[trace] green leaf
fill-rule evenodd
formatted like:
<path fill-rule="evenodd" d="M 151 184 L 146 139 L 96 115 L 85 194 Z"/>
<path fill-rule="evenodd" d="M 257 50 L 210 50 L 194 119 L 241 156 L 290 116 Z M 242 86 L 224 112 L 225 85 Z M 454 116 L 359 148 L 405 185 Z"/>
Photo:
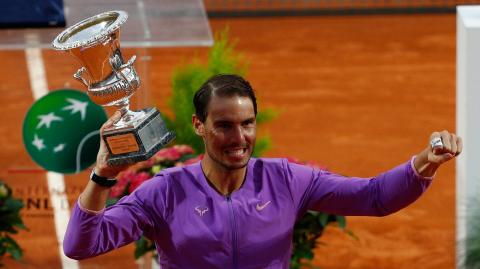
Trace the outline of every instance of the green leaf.
<path fill-rule="evenodd" d="M 345 229 L 346 225 L 346 220 L 344 216 L 337 215 L 336 218 L 337 221 L 339 226 L 341 229 Z"/>
<path fill-rule="evenodd" d="M 323 227 L 327 226 L 329 217 L 329 215 L 324 213 L 321 213 L 319 218 L 320 220 L 320 222 Z"/>
<path fill-rule="evenodd" d="M 10 246 L 12 247 L 7 248 L 7 252 L 16 260 L 20 260 L 22 258 L 23 254 L 22 250 L 18 247 Z"/>
<path fill-rule="evenodd" d="M 108 200 L 107 198 L 106 207 L 109 207 L 117 203 L 119 199 L 113 198 L 109 198 Z"/>
<path fill-rule="evenodd" d="M 137 259 L 149 252 L 155 250 L 155 244 L 144 236 L 143 235 L 140 239 L 135 242 L 135 248 L 134 255 L 135 259 Z"/>
<path fill-rule="evenodd" d="M 304 258 L 309 259 L 307 260 L 312 260 L 314 256 L 313 252 L 309 249 L 305 254 Z"/>
<path fill-rule="evenodd" d="M 20 222 L 16 223 L 15 226 L 21 229 L 29 231 L 27 230 L 29 230 L 25 225 L 23 222 L 23 221 L 20 217 Z"/>
<path fill-rule="evenodd" d="M 16 242 L 15 240 L 8 236 L 6 236 L 5 239 L 6 251 L 11 254 L 11 256 L 16 260 L 20 260 L 23 255 L 23 253 L 19 246 Z"/>
<path fill-rule="evenodd" d="M 260 124 L 272 121 L 273 120 L 278 117 L 279 113 L 279 112 L 271 108 L 267 108 L 260 111 L 257 114 L 256 120 L 257 124 Z"/>
<path fill-rule="evenodd" d="M 300 269 L 300 264 L 297 259 L 292 259 L 290 265 L 290 269 Z"/>
<path fill-rule="evenodd" d="M 151 169 L 151 173 L 154 174 L 156 174 L 160 172 L 162 168 L 162 166 L 160 165 L 154 165 Z"/>
<path fill-rule="evenodd" d="M 307 211 L 304 216 L 297 221 L 294 227 L 293 236 L 293 248 L 291 258 L 292 264 L 291 268 L 306 268 L 304 267 L 316 268 L 308 262 L 306 264 L 305 261 L 313 260 L 314 256 L 313 250 L 315 249 L 317 245 L 326 245 L 319 240 L 325 228 L 329 223 L 336 222 L 344 226 L 346 225 L 345 217 L 328 214 L 323 212 Z M 343 229 L 348 233 L 350 231 Z"/>
<path fill-rule="evenodd" d="M 256 141 L 254 150 L 253 155 L 253 156 L 257 157 L 262 156 L 264 152 L 271 148 L 271 139 L 267 136 L 259 138 Z"/>
<path fill-rule="evenodd" d="M 134 256 L 136 260 L 147 253 L 148 243 L 146 239 L 142 236 L 140 239 L 135 242 L 136 247 L 134 252 Z"/>
<path fill-rule="evenodd" d="M 10 211 L 15 212 L 19 212 L 20 209 L 24 206 L 22 201 L 18 199 L 14 199 L 10 198 L 6 200 L 3 206 L 3 208 L 8 208 Z"/>

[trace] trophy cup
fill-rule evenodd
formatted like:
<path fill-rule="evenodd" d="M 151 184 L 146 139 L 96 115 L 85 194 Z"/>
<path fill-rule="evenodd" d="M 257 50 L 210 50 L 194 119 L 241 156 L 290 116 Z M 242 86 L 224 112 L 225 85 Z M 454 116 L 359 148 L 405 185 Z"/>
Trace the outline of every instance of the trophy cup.
<path fill-rule="evenodd" d="M 111 128 L 105 129 L 102 138 L 105 142 L 110 153 L 109 164 L 115 165 L 132 163 L 148 159 L 161 148 L 175 138 L 174 132 L 168 130 L 157 108 L 149 108 L 133 112 L 129 108 L 129 99 L 140 86 L 140 80 L 133 65 L 137 56 L 133 56 L 125 63 L 120 50 L 120 26 L 127 21 L 128 14 L 123 11 L 108 11 L 86 19 L 66 29 L 55 38 L 52 44 L 55 49 L 67 51 L 76 57 L 83 66 L 74 74 L 74 78 L 82 82 L 87 88 L 88 95 L 94 103 L 104 106 L 116 106 L 122 115 L 119 121 L 115 122 Z"/>

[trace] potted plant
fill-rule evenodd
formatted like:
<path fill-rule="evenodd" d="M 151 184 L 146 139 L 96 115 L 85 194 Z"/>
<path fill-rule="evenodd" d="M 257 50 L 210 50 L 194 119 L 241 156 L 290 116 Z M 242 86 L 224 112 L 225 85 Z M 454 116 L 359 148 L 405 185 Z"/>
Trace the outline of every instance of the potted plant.
<path fill-rule="evenodd" d="M 15 199 L 12 195 L 12 191 L 10 187 L 2 181 L 0 179 L 0 261 L 8 253 L 12 258 L 16 260 L 20 260 L 23 254 L 22 250 L 15 240 L 10 236 L 13 234 L 17 234 L 19 229 L 26 229 L 26 228 L 20 216 L 20 211 L 24 206 L 21 200 Z M 2 265 L 0 262 L 0 266 Z"/>
<path fill-rule="evenodd" d="M 479 212 L 480 206 L 479 200 L 475 198 L 471 201 L 467 207 L 468 209 L 466 218 L 467 224 L 467 230 L 466 237 L 458 242 L 460 245 L 459 262 L 458 260 L 460 266 L 467 269 L 480 269 L 480 210 Z"/>

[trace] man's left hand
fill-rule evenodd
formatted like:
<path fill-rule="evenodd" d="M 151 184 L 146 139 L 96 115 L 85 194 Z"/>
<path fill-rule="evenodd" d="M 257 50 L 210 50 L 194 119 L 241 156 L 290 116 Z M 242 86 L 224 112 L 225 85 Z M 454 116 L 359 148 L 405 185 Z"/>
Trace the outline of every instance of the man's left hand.
<path fill-rule="evenodd" d="M 463 146 L 462 139 L 454 134 L 445 130 L 440 132 L 433 132 L 430 136 L 430 142 L 427 148 L 415 157 L 414 165 L 416 169 L 419 174 L 425 177 L 430 177 L 434 175 L 439 166 L 448 161 L 454 158 L 459 155 L 462 151 Z"/>

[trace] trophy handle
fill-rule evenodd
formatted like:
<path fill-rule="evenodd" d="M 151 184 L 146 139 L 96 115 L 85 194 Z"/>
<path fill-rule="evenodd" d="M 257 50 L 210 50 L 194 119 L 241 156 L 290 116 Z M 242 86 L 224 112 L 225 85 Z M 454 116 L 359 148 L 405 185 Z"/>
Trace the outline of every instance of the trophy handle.
<path fill-rule="evenodd" d="M 128 62 L 122 65 L 116 70 L 121 71 L 124 69 L 132 66 L 136 60 L 136 55 L 133 55 L 129 60 Z"/>
<path fill-rule="evenodd" d="M 115 62 L 119 63 L 118 62 L 118 58 L 113 58 L 111 62 L 113 68 L 116 74 L 123 78 L 124 82 L 128 83 L 131 89 L 136 88 L 135 86 L 131 84 L 130 80 L 127 78 L 123 72 L 124 69 L 129 68 L 133 68 L 133 65 L 136 60 L 136 55 L 133 55 L 129 60 L 128 62 L 118 66 L 116 66 Z"/>
<path fill-rule="evenodd" d="M 81 67 L 81 68 L 77 70 L 77 71 L 74 75 L 73 77 L 81 82 L 85 85 L 86 85 L 88 89 L 89 85 L 87 81 L 82 77 L 82 75 L 86 70 L 86 68 L 85 67 Z"/>

